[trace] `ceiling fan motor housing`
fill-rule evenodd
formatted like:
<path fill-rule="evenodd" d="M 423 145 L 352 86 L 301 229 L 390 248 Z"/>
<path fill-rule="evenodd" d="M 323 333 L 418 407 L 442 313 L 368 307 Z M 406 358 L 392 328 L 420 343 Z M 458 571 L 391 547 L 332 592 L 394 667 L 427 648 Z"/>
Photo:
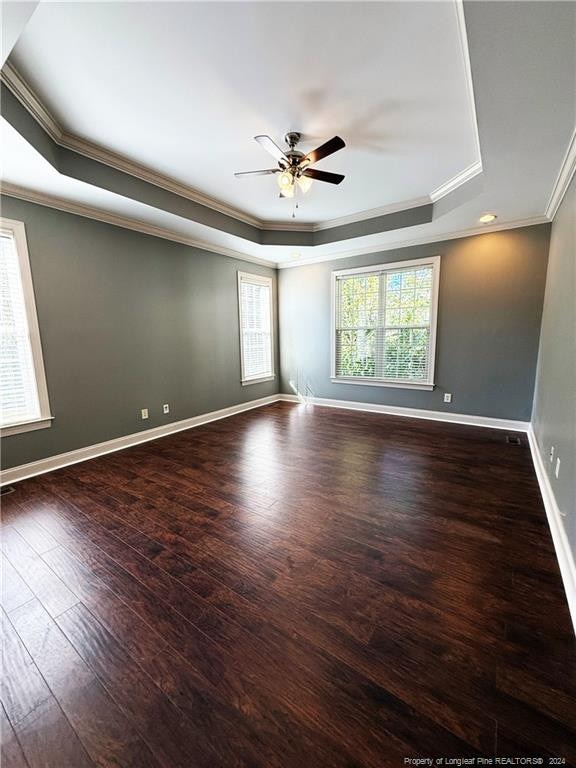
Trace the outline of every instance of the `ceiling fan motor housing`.
<path fill-rule="evenodd" d="M 291 131 L 286 133 L 284 138 L 286 142 L 292 151 L 301 139 L 301 133 L 296 131 Z"/>
<path fill-rule="evenodd" d="M 271 168 L 255 171 L 236 173 L 236 177 L 269 175 L 279 173 L 278 179 L 280 186 L 291 186 L 290 177 L 292 177 L 292 183 L 305 177 L 333 184 L 338 184 L 344 179 L 344 175 L 310 168 L 311 165 L 341 149 L 345 146 L 345 142 L 337 135 L 306 155 L 295 148 L 301 139 L 301 132 L 291 131 L 285 134 L 284 139 L 288 147 L 284 152 L 268 135 L 260 134 L 253 138 L 277 161 L 277 168 Z"/>
<path fill-rule="evenodd" d="M 284 138 L 286 143 L 289 147 L 285 154 L 288 159 L 290 164 L 286 170 L 290 170 L 294 177 L 297 173 L 298 167 L 301 161 L 304 157 L 304 153 L 297 150 L 295 148 L 301 138 L 301 133 L 296 131 L 292 131 L 287 133 L 286 133 Z"/>

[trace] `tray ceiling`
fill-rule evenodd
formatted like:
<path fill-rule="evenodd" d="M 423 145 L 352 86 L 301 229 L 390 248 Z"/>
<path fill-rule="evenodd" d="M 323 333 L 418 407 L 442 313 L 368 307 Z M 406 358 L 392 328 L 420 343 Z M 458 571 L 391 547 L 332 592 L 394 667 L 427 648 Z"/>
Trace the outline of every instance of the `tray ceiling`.
<path fill-rule="evenodd" d="M 382 250 L 551 220 L 576 164 L 576 2 L 468 2 L 423 3 L 40 3 L 2 71 L 3 193 L 232 256 L 284 266 Z M 348 175 L 339 189 L 316 184 L 294 223 L 289 202 L 276 199 L 273 179 L 235 180 L 232 171 L 266 166 L 268 160 L 251 135 L 266 131 L 279 141 L 287 127 L 303 129 L 306 149 L 339 132 L 350 146 L 318 165 Z M 299 28 L 290 52 L 282 49 L 277 29 Z M 496 223 L 479 228 L 478 218 L 487 211 L 499 214 Z"/>
<path fill-rule="evenodd" d="M 455 2 L 283 3 L 41 3 L 19 40 L 10 59 L 64 129 L 260 219 L 272 221 L 291 221 L 292 202 L 279 199 L 273 176 L 237 181 L 234 171 L 271 167 L 270 159 L 252 138 L 255 134 L 267 133 L 280 143 L 286 130 L 295 129 L 304 133 L 301 149 L 308 150 L 337 133 L 345 139 L 347 147 L 317 167 L 347 174 L 344 182 L 338 189 L 316 182 L 297 210 L 300 222 L 320 222 L 390 205 L 421 199 L 480 160 L 464 32 Z"/>

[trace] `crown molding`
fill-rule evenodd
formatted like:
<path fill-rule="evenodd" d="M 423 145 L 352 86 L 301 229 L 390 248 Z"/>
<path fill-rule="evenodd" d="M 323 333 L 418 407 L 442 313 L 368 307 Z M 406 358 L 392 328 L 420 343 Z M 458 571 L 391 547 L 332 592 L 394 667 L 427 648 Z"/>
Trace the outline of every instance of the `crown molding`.
<path fill-rule="evenodd" d="M 546 209 L 546 216 L 551 220 L 553 220 L 562 201 L 576 170 L 576 129 L 575 129 L 569 144 L 557 177 L 554 184 Z"/>
<path fill-rule="evenodd" d="M 64 133 L 61 146 L 128 174 L 211 209 L 243 222 L 261 228 L 260 220 L 235 208 L 202 193 L 171 178 L 158 173 L 147 167 L 134 162 L 125 157 L 71 134 Z"/>
<path fill-rule="evenodd" d="M 430 196 L 415 198 L 398 203 L 385 205 L 380 207 L 367 210 L 317 223 L 301 224 L 290 224 L 290 231 L 296 231 L 315 232 L 346 225 L 403 211 L 430 204 L 432 201 Z M 285 231 L 288 225 L 283 222 L 277 222 L 263 221 L 261 228 L 270 231 Z"/>
<path fill-rule="evenodd" d="M 317 231 L 317 225 L 313 223 L 299 222 L 265 221 L 261 221 L 258 226 L 261 230 L 270 231 L 310 232 L 314 232 Z"/>
<path fill-rule="evenodd" d="M 65 131 L 40 100 L 31 87 L 11 63 L 6 62 L 0 74 L 0 78 L 15 96 L 40 124 L 58 145 L 133 176 L 211 209 L 257 227 L 261 227 L 262 223 L 258 218 L 254 217 L 173 179 L 80 137 Z"/>
<path fill-rule="evenodd" d="M 185 198 L 235 219 L 267 231 L 315 232 L 355 223 L 417 207 L 434 202 L 465 183 L 483 170 L 480 159 L 428 195 L 397 203 L 391 204 L 316 223 L 271 221 L 262 220 L 199 191 L 79 136 L 67 132 L 49 111 L 29 84 L 10 62 L 6 62 L 0 73 L 0 79 L 56 143 L 60 146 Z M 474 129 L 479 152 L 478 131 L 469 62 L 467 58 L 467 40 L 461 40 L 468 81 L 468 92 L 471 103 Z M 466 35 L 465 29 L 460 22 L 458 27 L 460 35 Z M 460 8 L 462 0 L 456 0 L 456 6 Z"/>
<path fill-rule="evenodd" d="M 477 160 L 469 166 L 435 189 L 430 194 L 431 202 L 436 202 L 466 183 L 483 171 L 483 167 L 474 90 L 470 59 L 463 0 L 455 0 L 454 4 L 457 20 L 458 34 L 465 74 L 466 87 L 470 109 L 470 115 L 473 127 L 475 148 Z"/>
<path fill-rule="evenodd" d="M 60 125 L 42 103 L 29 85 L 11 63 L 7 61 L 0 72 L 0 79 L 23 105 L 55 142 L 60 145 L 63 140 L 64 132 Z"/>
<path fill-rule="evenodd" d="M 468 167 L 431 192 L 429 202 L 436 202 L 457 189 L 464 184 L 482 172 L 483 168 L 481 161 L 477 161 Z"/>
<path fill-rule="evenodd" d="M 472 236 L 549 223 L 551 222 L 545 215 L 504 223 L 477 227 L 446 234 L 439 233 L 408 240 L 398 240 L 387 244 L 367 246 L 333 254 L 325 254 L 307 259 L 295 259 L 289 262 L 278 262 L 273 259 L 268 260 L 255 257 L 228 248 L 189 237 L 165 228 L 158 227 L 142 221 L 115 214 L 107 211 L 8 183 L 0 182 L 0 194 L 116 226 L 232 258 L 278 269 L 294 268 L 329 261 L 334 261 L 361 255 L 375 254 L 392 250 Z"/>
<path fill-rule="evenodd" d="M 277 266 L 275 261 L 262 259 L 228 248 L 196 239 L 171 230 L 153 225 L 137 219 L 130 218 L 116 214 L 91 206 L 78 203 L 41 192 L 24 188 L 3 181 L 0 185 L 0 194 L 48 207 L 58 210 L 156 237 L 225 256 L 273 268 Z"/>
<path fill-rule="evenodd" d="M 482 155 L 480 141 L 474 88 L 472 75 L 471 64 L 463 0 L 455 0 L 455 8 L 457 19 L 458 33 L 465 72 L 466 84 L 470 106 L 472 122 L 474 131 L 475 145 L 477 156 L 477 162 L 482 170 Z"/>
<path fill-rule="evenodd" d="M 430 196 L 424 196 L 394 204 L 385 205 L 380 207 L 333 219 L 323 222 L 314 225 L 314 231 L 321 231 L 327 229 L 346 225 L 403 211 L 430 204 L 432 202 Z"/>
<path fill-rule="evenodd" d="M 537 225 L 551 223 L 547 216 L 537 216 L 530 218 L 492 225 L 487 225 L 480 227 L 475 227 L 450 233 L 437 233 L 407 240 L 400 240 L 380 245 L 367 246 L 333 254 L 327 254 L 306 259 L 299 259 L 287 262 L 283 262 L 276 265 L 278 269 L 295 268 L 323 262 L 332 261 L 363 255 L 376 254 L 392 250 L 433 243 L 438 243 L 449 240 Z"/>

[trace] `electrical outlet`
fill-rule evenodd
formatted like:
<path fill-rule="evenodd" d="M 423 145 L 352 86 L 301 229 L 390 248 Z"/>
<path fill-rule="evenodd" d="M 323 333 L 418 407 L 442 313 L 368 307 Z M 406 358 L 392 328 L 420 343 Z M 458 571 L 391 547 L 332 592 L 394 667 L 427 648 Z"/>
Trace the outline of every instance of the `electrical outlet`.
<path fill-rule="evenodd" d="M 170 408 L 169 404 L 164 404 L 163 407 L 163 413 L 165 414 L 169 414 L 170 410 Z"/>
<path fill-rule="evenodd" d="M 141 417 L 144 421 L 145 420 L 149 418 L 149 412 L 147 408 L 143 408 L 142 410 L 141 408 Z"/>
<path fill-rule="evenodd" d="M 559 456 L 556 460 L 555 471 L 555 477 L 558 478 L 559 476 L 560 467 L 561 463 Z"/>
<path fill-rule="evenodd" d="M 549 459 L 550 463 L 552 463 L 554 458 L 555 447 L 553 446 L 551 446 L 549 455 Z"/>
<path fill-rule="evenodd" d="M 452 394 L 450 393 L 445 393 L 444 396 L 444 402 L 447 403 L 451 403 L 452 401 Z"/>

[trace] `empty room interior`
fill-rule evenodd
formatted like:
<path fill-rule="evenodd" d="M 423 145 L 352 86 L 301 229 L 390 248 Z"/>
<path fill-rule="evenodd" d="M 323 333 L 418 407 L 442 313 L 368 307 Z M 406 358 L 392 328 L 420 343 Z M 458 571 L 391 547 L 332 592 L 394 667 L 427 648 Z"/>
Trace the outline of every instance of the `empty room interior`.
<path fill-rule="evenodd" d="M 2 623 L 1 768 L 374 768 L 505 765 L 576 766 L 576 1 L 416 1 L 56 2 L 2 1 L 0 292 Z"/>

